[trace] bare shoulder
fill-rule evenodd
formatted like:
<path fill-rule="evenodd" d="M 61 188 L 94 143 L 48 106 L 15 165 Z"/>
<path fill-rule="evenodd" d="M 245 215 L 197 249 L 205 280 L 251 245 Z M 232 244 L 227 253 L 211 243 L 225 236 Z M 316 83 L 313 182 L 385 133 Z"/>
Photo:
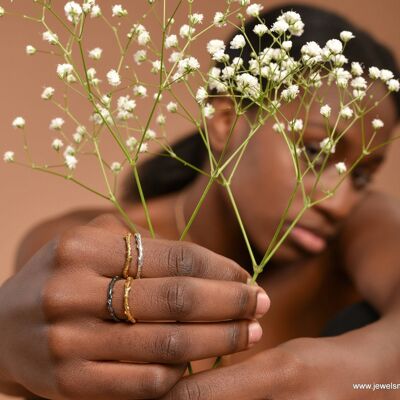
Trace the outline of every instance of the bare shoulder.
<path fill-rule="evenodd" d="M 86 224 L 91 220 L 103 213 L 110 212 L 110 209 L 79 209 L 45 220 L 34 226 L 24 235 L 17 250 L 16 259 L 16 270 L 19 270 L 41 247 L 64 231 L 72 227 Z"/>

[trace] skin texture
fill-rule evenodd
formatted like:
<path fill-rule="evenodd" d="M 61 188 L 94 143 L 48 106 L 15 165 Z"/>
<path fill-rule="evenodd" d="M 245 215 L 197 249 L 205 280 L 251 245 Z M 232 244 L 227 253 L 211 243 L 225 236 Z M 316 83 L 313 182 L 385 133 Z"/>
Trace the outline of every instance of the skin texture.
<path fill-rule="evenodd" d="M 216 185 L 189 234 L 194 244 L 170 242 L 179 235 L 174 218 L 175 195 L 153 200 L 149 205 L 157 231 L 163 239 L 144 239 L 145 252 L 144 280 L 134 282 L 129 300 L 139 320 L 152 323 L 140 323 L 135 326 L 111 323 L 105 305 L 104 295 L 110 278 L 121 271 L 125 251 L 122 236 L 127 230 L 116 217 L 108 215 L 88 221 L 101 210 L 73 214 L 61 220 L 48 222 L 29 234 L 36 242 L 26 241 L 19 254 L 20 271 L 2 286 L 0 293 L 0 325 L 6 327 L 1 333 L 0 350 L 1 389 L 16 394 L 28 391 L 51 399 L 223 399 L 359 399 L 359 392 L 352 390 L 351 382 L 397 382 L 400 365 L 398 330 L 400 326 L 399 269 L 400 212 L 398 204 L 380 195 L 368 192 L 357 175 L 347 180 L 332 199 L 305 214 L 301 224 L 328 231 L 335 237 L 321 252 L 311 254 L 289 238 L 259 282 L 276 304 L 261 322 L 266 333 L 260 344 L 245 352 L 229 356 L 221 368 L 183 378 L 186 361 L 239 352 L 249 347 L 249 325 L 268 310 L 270 300 L 260 301 L 257 313 L 257 297 L 264 289 L 244 284 L 250 275 L 238 266 L 249 267 L 239 230 L 229 210 L 227 198 Z M 257 250 L 262 252 L 270 239 L 279 214 L 293 186 L 293 170 L 281 137 L 267 123 L 251 143 L 235 178 L 233 189 L 246 226 Z M 382 313 L 382 319 L 370 326 L 332 338 L 318 338 L 318 331 L 334 312 L 358 298 L 365 298 Z M 228 103 L 215 101 L 216 115 L 208 126 L 213 147 L 218 155 L 227 136 L 234 117 Z M 349 135 L 346 147 L 337 150 L 339 160 L 352 161 L 360 152 L 359 130 L 355 129 Z M 377 140 L 385 141 L 395 122 L 394 106 L 389 99 L 376 112 L 387 124 Z M 184 193 L 184 213 L 187 218 L 205 183 L 200 176 Z M 320 118 L 317 108 L 311 113 L 312 129 L 306 132 L 308 146 L 323 139 Z M 229 148 L 231 153 L 246 134 L 246 124 L 240 120 Z M 331 164 L 322 178 L 323 185 L 330 188 L 338 175 Z M 378 159 L 376 153 L 364 162 L 363 171 L 373 174 Z M 141 209 L 132 205 L 128 210 L 134 220 L 145 226 Z M 116 313 L 122 317 L 120 281 L 115 290 Z M 395 398 L 396 393 L 371 393 L 372 398 Z M 301 206 L 297 198 L 288 217 L 293 219 Z M 330 103 L 335 105 L 334 94 L 328 94 Z M 379 233 L 368 228 L 380 224 Z M 311 188 L 311 178 L 305 184 Z M 382 274 L 382 259 L 386 268 Z"/>

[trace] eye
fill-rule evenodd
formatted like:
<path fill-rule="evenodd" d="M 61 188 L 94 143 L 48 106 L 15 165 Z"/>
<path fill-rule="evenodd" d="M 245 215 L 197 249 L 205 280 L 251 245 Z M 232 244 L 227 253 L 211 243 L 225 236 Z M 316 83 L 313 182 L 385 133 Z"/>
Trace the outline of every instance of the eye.
<path fill-rule="evenodd" d="M 304 148 L 304 150 L 308 157 L 311 161 L 315 159 L 315 157 L 317 157 L 320 152 L 320 148 L 319 143 L 315 142 L 308 142 L 310 143 L 305 143 Z"/>
<path fill-rule="evenodd" d="M 365 168 L 355 168 L 352 172 L 352 179 L 354 187 L 358 190 L 362 190 L 371 182 L 372 178 L 372 172 L 368 170 Z"/>

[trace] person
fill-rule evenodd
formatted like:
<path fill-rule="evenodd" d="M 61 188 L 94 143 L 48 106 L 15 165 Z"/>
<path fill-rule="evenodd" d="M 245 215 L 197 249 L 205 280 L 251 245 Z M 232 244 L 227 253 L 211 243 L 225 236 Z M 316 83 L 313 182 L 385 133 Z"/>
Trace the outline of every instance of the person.
<path fill-rule="evenodd" d="M 140 173 L 158 239 L 150 239 L 143 233 L 142 246 L 126 235 L 127 227 L 108 209 L 80 210 L 43 223 L 29 232 L 21 244 L 17 259 L 18 272 L 2 285 L 0 292 L 0 390 L 7 394 L 32 398 L 65 399 L 261 399 L 360 399 L 360 392 L 353 389 L 352 383 L 399 382 L 400 274 L 399 270 L 400 208 L 398 202 L 370 189 L 368 184 L 385 157 L 386 150 L 385 145 L 365 158 L 344 181 L 333 197 L 308 210 L 268 265 L 256 285 L 247 285 L 251 265 L 238 225 L 222 186 L 214 185 L 183 243 L 177 240 L 207 182 L 205 178 L 169 159 L 157 155 L 142 165 Z M 289 155 L 282 137 L 272 130 L 272 122 L 267 121 L 249 145 L 232 183 L 232 190 L 253 246 L 260 255 L 271 239 L 294 185 L 294 178 Z M 266 12 L 260 17 L 270 26 L 283 9 L 299 12 L 307 27 L 304 35 L 294 42 L 294 54 L 306 41 L 315 40 L 323 44 L 344 30 L 353 31 L 358 40 L 348 44 L 347 58 L 398 72 L 391 53 L 373 38 L 341 17 L 318 8 L 290 4 Z M 144 251 L 141 279 L 132 280 L 128 298 L 136 322 L 134 326 L 113 321 L 106 304 L 106 294 L 112 278 L 120 275 L 128 253 L 129 242 L 134 260 Z M 213 151 L 218 154 L 226 140 L 235 113 L 228 99 L 216 98 L 213 103 L 216 113 L 207 124 Z M 323 184 L 331 188 L 338 178 L 333 163 L 345 159 L 351 164 L 359 156 L 361 145 L 359 126 L 354 125 L 321 176 Z M 365 118 L 366 138 L 372 135 L 371 121 L 377 113 L 386 124 L 375 139 L 378 145 L 388 140 L 400 113 L 399 95 L 393 93 Z M 305 151 L 312 157 L 326 133 L 318 108 L 313 106 L 304 136 Z M 192 135 L 175 144 L 174 151 L 197 166 L 206 167 L 207 160 L 198 135 Z M 138 226 L 147 226 L 136 192 L 129 181 L 125 202 L 128 213 Z M 116 280 L 113 291 L 112 304 L 116 319 L 124 319 L 124 280 Z M 247 134 L 246 125 L 239 122 L 228 148 L 228 155 Z M 288 213 L 288 222 L 292 221 L 303 204 L 298 195 Z M 330 105 L 337 104 L 336 92 L 328 88 L 324 96 Z M 185 373 L 187 362 L 196 360 L 193 364 L 196 373 L 190 376 Z M 209 369 L 216 356 L 223 356 L 220 368 Z M 373 94 L 378 98 L 384 93 L 384 85 L 375 85 Z M 314 179 L 305 176 L 305 186 L 309 189 Z M 255 22 L 251 20 L 246 28 L 252 40 L 251 32 Z"/>

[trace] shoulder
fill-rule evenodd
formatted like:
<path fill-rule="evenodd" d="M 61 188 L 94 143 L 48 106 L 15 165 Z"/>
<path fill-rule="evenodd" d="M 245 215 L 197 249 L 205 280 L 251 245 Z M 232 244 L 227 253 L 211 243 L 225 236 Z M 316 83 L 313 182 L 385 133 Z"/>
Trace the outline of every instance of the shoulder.
<path fill-rule="evenodd" d="M 24 235 L 17 250 L 16 259 L 16 270 L 19 270 L 41 247 L 64 231 L 72 227 L 86 224 L 99 215 L 106 212 L 110 212 L 110 209 L 79 209 L 45 220 L 34 226 Z"/>

